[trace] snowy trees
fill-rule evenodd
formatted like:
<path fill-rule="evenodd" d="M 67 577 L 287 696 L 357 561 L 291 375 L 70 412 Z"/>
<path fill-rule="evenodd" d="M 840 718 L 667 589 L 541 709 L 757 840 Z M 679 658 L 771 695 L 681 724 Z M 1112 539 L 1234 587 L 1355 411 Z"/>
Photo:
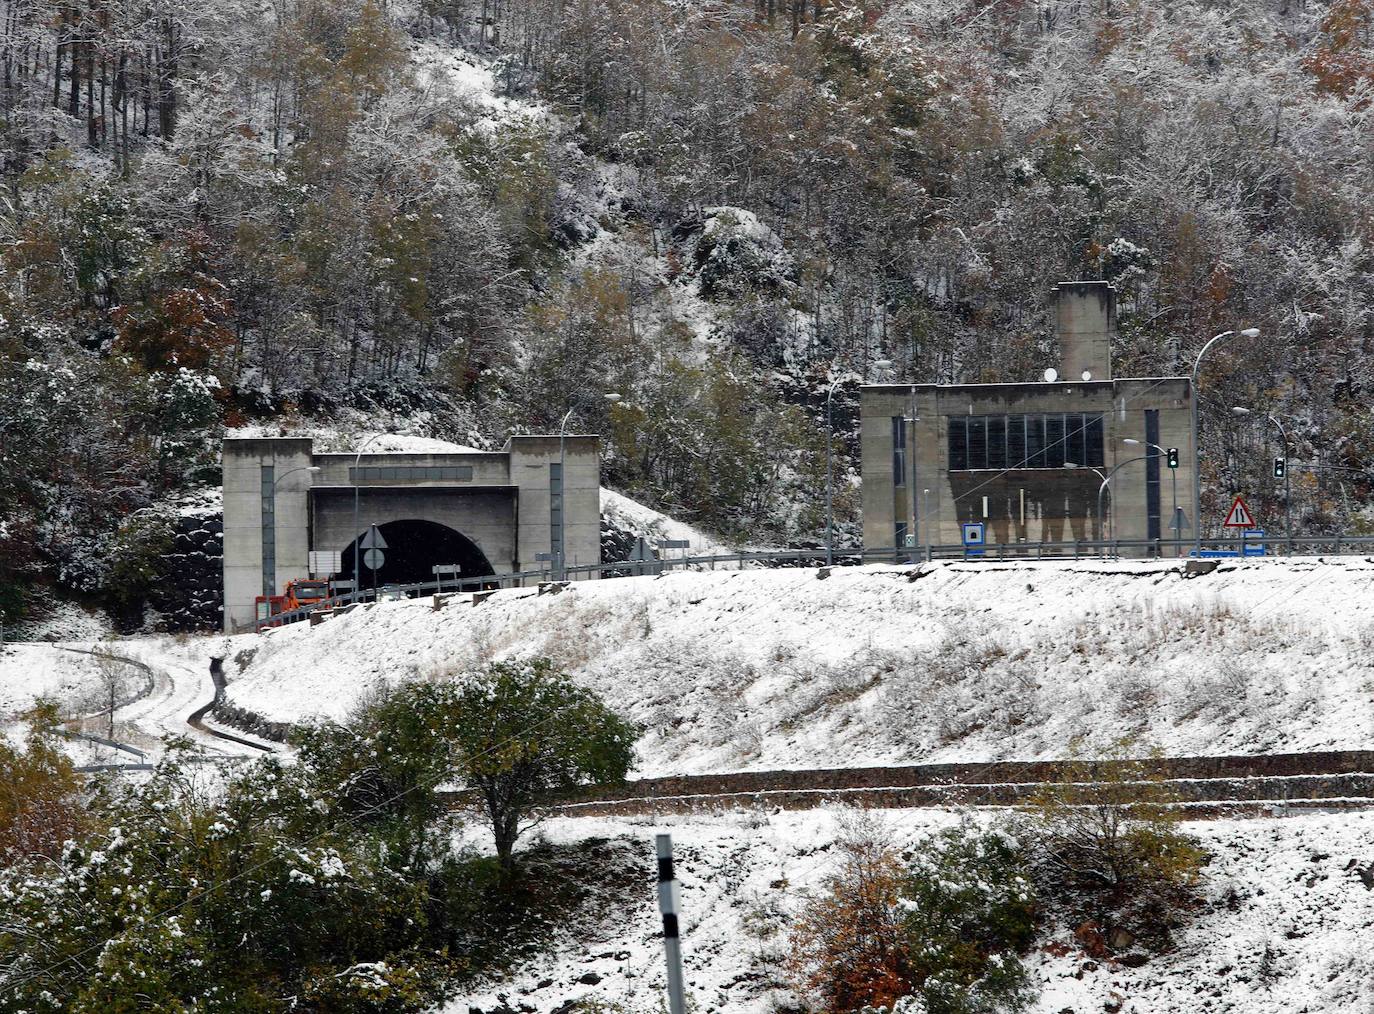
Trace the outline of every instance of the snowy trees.
<path fill-rule="evenodd" d="M 954 0 L 879 9 L 845 5 L 502 2 L 498 4 L 287 0 L 261 5 L 180 0 L 136 7 L 6 0 L 0 58 L 0 354 L 7 377 L 29 360 L 81 377 L 104 422 L 77 440 L 111 473 L 79 487 L 110 494 L 112 520 L 196 471 L 160 461 L 142 486 L 95 450 L 145 429 L 123 415 L 118 391 L 157 387 L 184 368 L 218 381 L 213 403 L 228 422 L 386 402 L 480 419 L 478 438 L 549 426 L 569 409 L 604 432 L 611 419 L 589 391 L 615 390 L 657 430 L 614 441 L 607 472 L 663 506 L 688 508 L 699 523 L 778 542 L 814 537 L 815 474 L 804 451 L 716 468 L 712 427 L 671 428 L 718 386 L 757 408 L 743 428 L 753 440 L 819 440 L 816 391 L 882 357 L 914 382 L 1034 379 L 1050 359 L 1048 289 L 1060 278 L 1108 277 L 1122 288 L 1118 373 L 1179 374 L 1211 333 L 1255 324 L 1263 337 L 1217 354 L 1203 432 L 1220 480 L 1252 485 L 1224 411 L 1235 403 L 1282 413 L 1299 430 L 1300 519 L 1311 527 L 1347 524 L 1371 495 L 1367 446 L 1374 256 L 1364 203 L 1374 184 L 1369 148 L 1370 6 L 1366 0 L 1221 10 L 1203 4 L 1007 6 L 971 19 Z M 86 495 L 36 493 L 35 457 L 4 447 L 19 474 L 0 474 L 0 488 L 25 489 L 25 518 Z M 737 466 L 773 470 L 748 491 L 720 477 Z M 99 546 L 111 533 L 98 524 L 78 541 Z"/>
<path fill-rule="evenodd" d="M 208 779 L 176 743 L 146 782 L 99 784 L 88 807 L 79 804 L 72 768 L 44 733 L 56 714 L 41 712 L 24 751 L 0 745 L 0 1009 L 85 1014 L 146 1009 L 263 1012 L 286 1010 L 413 1012 L 432 1009 L 448 982 L 501 965 L 547 926 L 542 917 L 581 891 L 545 874 L 536 890 L 511 878 L 509 826 L 513 829 L 546 794 L 586 778 L 617 778 L 628 764 L 631 732 L 588 695 L 539 664 L 498 666 L 466 688 L 425 682 L 376 696 L 344 722 L 302 728 L 292 764 L 271 756 L 221 779 Z M 497 830 L 504 875 L 493 861 L 454 846 L 455 813 L 437 790 L 456 775 L 479 787 L 503 822 Z M 538 899 L 539 918 L 525 907 Z"/>

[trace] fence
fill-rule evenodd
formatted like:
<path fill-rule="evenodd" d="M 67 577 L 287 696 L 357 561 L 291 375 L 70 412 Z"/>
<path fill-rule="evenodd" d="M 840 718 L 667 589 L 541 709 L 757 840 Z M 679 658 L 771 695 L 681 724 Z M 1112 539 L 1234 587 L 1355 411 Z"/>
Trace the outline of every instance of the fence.
<path fill-rule="evenodd" d="M 696 571 L 727 569 L 827 566 L 827 555 L 835 567 L 868 564 L 897 564 L 958 560 L 977 562 L 1044 560 L 1080 560 L 1132 558 L 1186 559 L 1195 555 L 1196 543 L 1193 539 L 1115 540 L 997 543 L 974 546 L 955 544 L 854 549 L 760 551 L 661 559 L 642 563 L 625 561 L 565 567 L 567 579 L 603 579 L 660 574 L 675 570 Z M 554 571 L 546 569 L 362 589 L 256 622 L 255 628 L 278 626 L 375 600 L 523 586 L 551 583 Z M 1276 556 L 1309 556 L 1374 553 L 1374 536 L 1333 536 L 1280 538 L 1261 543 L 1239 537 L 1203 539 L 1201 556 L 1212 558 L 1272 559 Z"/>

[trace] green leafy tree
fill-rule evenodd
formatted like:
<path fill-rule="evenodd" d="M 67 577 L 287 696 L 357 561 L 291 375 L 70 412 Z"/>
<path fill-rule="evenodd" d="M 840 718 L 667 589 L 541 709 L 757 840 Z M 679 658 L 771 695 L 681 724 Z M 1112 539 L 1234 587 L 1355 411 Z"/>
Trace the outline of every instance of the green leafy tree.
<path fill-rule="evenodd" d="M 632 764 L 637 729 L 610 711 L 593 693 L 576 685 L 544 658 L 526 662 L 495 663 L 455 691 L 449 734 L 456 772 L 477 792 L 492 830 L 502 870 L 509 876 L 514 870 L 514 847 L 520 835 L 536 821 L 538 808 L 560 793 L 586 783 L 604 783 L 622 780 Z"/>

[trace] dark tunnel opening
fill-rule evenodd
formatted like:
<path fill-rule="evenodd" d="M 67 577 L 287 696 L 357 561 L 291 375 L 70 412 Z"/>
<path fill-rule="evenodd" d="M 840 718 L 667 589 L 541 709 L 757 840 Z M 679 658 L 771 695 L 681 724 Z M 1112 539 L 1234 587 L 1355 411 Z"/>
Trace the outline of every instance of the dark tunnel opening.
<path fill-rule="evenodd" d="M 460 569 L 458 578 L 444 577 L 446 583 L 451 580 L 463 582 L 495 574 L 494 570 L 482 551 L 469 539 L 447 526 L 425 520 L 403 520 L 380 524 L 378 528 L 387 546 L 382 552 L 383 560 L 375 571 L 367 566 L 365 559 L 366 549 L 360 551 L 361 588 L 386 585 L 427 583 L 435 580 L 433 566 L 457 564 Z M 351 542 L 341 556 L 339 578 L 353 578 L 355 546 Z"/>

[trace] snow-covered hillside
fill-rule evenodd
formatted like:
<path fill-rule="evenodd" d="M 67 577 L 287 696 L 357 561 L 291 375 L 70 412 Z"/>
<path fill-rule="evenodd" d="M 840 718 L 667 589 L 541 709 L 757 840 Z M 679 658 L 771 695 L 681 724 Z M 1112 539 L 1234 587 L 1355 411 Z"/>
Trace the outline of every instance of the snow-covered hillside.
<path fill-rule="evenodd" d="M 1204 903 L 1179 939 L 1176 950 L 1133 969 L 1112 961 L 1088 961 L 1075 947 L 1059 957 L 1038 948 L 1026 960 L 1041 990 L 1032 1014 L 1194 1014 L 1365 1014 L 1374 998 L 1374 965 L 1366 946 L 1374 915 L 1374 898 L 1350 866 L 1368 863 L 1374 814 L 1312 815 L 1282 820 L 1233 820 L 1187 824 L 1213 855 L 1203 886 Z M 665 829 L 673 834 L 681 887 L 684 961 L 690 999 L 699 1011 L 772 1014 L 792 1003 L 784 972 L 787 920 L 839 867 L 834 842 L 846 811 L 830 810 L 690 818 L 660 828 L 643 821 L 555 820 L 544 828 L 550 841 L 573 844 L 594 837 L 634 849 L 643 870 L 642 904 L 630 910 L 609 906 L 596 928 L 578 927 L 580 938 L 497 986 L 457 997 L 443 1014 L 472 1014 L 513 1010 L 550 1012 L 583 997 L 623 1006 L 603 1008 L 633 1014 L 659 1012 L 664 994 L 661 928 L 652 889 L 653 833 Z M 953 814 L 926 811 L 872 811 L 898 849 L 960 818 Z"/>
<path fill-rule="evenodd" d="M 1063 756 L 1077 737 L 1099 742 L 1130 736 L 1178 755 L 1369 747 L 1374 734 L 1374 560 L 1308 560 L 1225 563 L 1212 575 L 1186 578 L 1177 562 L 961 564 L 837 569 L 825 580 L 811 570 L 688 573 L 577 584 L 561 594 L 540 596 L 532 589 L 501 591 L 476 608 L 460 599 L 435 612 L 428 600 L 382 604 L 325 622 L 233 638 L 228 702 L 277 722 L 340 714 L 377 682 L 441 676 L 498 657 L 549 655 L 643 726 L 638 774 Z"/>

